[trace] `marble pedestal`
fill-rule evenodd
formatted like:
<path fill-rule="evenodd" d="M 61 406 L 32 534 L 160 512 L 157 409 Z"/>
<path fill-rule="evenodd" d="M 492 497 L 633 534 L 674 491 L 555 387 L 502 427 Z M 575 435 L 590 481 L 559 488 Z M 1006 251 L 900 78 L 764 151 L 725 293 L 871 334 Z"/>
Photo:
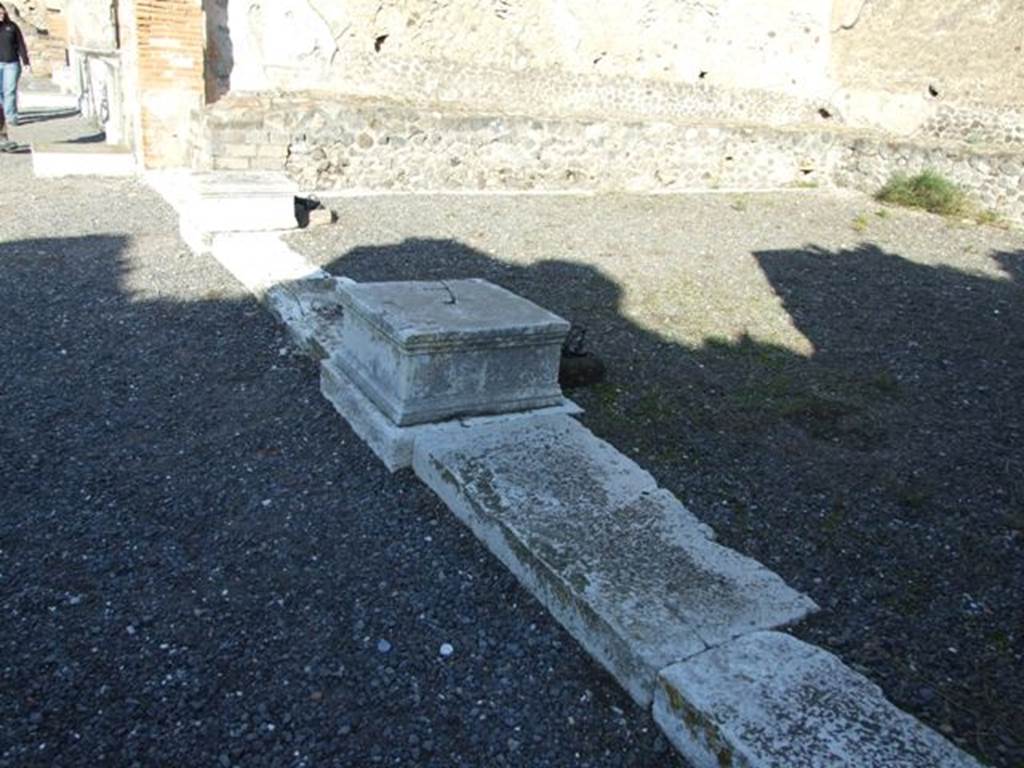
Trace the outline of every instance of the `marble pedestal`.
<path fill-rule="evenodd" d="M 529 301 L 481 279 L 432 282 L 364 283 L 338 286 L 344 311 L 340 353 L 331 357 L 330 364 L 340 370 L 396 426 L 442 421 L 453 417 L 518 412 L 564 404 L 557 378 L 562 345 L 570 323 Z"/>

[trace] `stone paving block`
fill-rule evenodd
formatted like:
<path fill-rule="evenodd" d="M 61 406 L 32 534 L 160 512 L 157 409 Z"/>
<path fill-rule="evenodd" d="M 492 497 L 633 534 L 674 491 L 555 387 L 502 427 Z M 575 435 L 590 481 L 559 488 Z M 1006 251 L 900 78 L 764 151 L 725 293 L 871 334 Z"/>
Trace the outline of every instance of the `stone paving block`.
<path fill-rule="evenodd" d="M 279 232 L 261 232 L 219 233 L 211 236 L 209 248 L 215 258 L 247 288 L 262 299 L 266 292 L 276 286 L 316 278 L 328 278 L 329 274 L 292 249 L 281 240 Z"/>
<path fill-rule="evenodd" d="M 415 441 L 413 464 L 415 471 L 524 583 L 583 646 L 609 670 L 642 706 L 651 703 L 657 671 L 743 634 L 796 622 L 817 607 L 757 562 L 715 543 L 704 526 L 641 468 L 568 416 L 555 416 L 493 428 L 438 431 Z"/>
<path fill-rule="evenodd" d="M 827 652 L 783 633 L 759 631 L 665 669 L 659 676 L 653 716 L 667 736 L 696 768 L 819 768 L 981 768 L 977 761 L 888 701 L 878 687 Z"/>
<path fill-rule="evenodd" d="M 294 210 L 297 187 L 284 173 L 269 171 L 216 171 L 193 174 L 189 179 L 189 185 L 180 213 L 183 227 L 209 232 L 245 232 L 294 229 L 297 225 Z"/>

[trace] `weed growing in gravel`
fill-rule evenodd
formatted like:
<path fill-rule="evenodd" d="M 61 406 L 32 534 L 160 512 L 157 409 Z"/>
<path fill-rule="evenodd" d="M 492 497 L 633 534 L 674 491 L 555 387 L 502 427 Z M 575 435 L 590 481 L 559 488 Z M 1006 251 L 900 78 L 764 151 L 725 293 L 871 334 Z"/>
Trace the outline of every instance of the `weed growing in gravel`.
<path fill-rule="evenodd" d="M 975 218 L 976 222 L 981 225 L 995 226 L 1002 228 L 1007 228 L 1007 223 L 999 213 L 991 209 L 987 209 L 978 213 Z"/>
<path fill-rule="evenodd" d="M 972 207 L 966 193 L 959 187 L 934 171 L 927 170 L 912 177 L 899 173 L 892 176 L 888 182 L 876 195 L 876 200 L 906 207 L 918 208 L 944 216 L 960 216 L 970 214 Z"/>
<path fill-rule="evenodd" d="M 852 220 L 851 226 L 854 231 L 858 233 L 864 233 L 868 228 L 869 220 L 866 214 L 861 214 Z"/>

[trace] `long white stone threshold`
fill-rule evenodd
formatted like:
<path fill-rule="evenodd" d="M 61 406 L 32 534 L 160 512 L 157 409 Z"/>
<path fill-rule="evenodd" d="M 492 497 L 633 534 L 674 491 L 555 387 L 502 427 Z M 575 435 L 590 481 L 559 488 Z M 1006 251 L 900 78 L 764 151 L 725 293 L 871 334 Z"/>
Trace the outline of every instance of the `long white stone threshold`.
<path fill-rule="evenodd" d="M 292 200 L 282 179 L 202 179 L 200 184 L 182 185 L 165 176 L 150 179 L 182 216 L 181 229 L 192 249 L 214 257 L 267 306 L 301 347 L 321 361 L 321 391 L 391 470 L 409 466 L 552 613 L 574 638 L 618 680 L 639 705 L 652 707 L 655 720 L 676 748 L 697 768 L 787 768 L 853 766 L 860 768 L 978 767 L 977 761 L 887 701 L 880 689 L 827 652 L 777 630 L 816 611 L 815 604 L 761 564 L 715 542 L 714 533 L 639 466 L 572 418 L 578 410 L 570 401 L 524 413 L 477 417 L 399 427 L 382 414 L 336 362 L 344 354 L 342 283 L 283 244 L 279 232 Z M 229 198 L 233 195 L 254 202 L 255 220 Z"/>

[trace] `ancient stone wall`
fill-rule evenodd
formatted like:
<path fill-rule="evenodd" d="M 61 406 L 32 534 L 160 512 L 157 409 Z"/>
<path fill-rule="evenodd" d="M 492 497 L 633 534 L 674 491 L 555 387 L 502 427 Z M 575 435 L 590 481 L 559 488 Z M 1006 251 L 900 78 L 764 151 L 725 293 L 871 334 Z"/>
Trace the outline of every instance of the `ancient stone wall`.
<path fill-rule="evenodd" d="M 5 0 L 4 4 L 10 15 L 20 22 L 27 21 L 34 29 L 47 30 L 47 3 L 42 0 Z"/>
<path fill-rule="evenodd" d="M 836 184 L 870 193 L 877 192 L 895 172 L 913 175 L 926 170 L 933 170 L 963 187 L 981 208 L 991 210 L 1013 222 L 1024 223 L 1024 157 L 1018 152 L 996 149 L 979 149 L 947 144 L 930 146 L 908 141 L 892 140 L 858 140 L 846 143 L 838 157 L 833 174 Z"/>
<path fill-rule="evenodd" d="M 830 76 L 838 89 L 831 95 L 850 123 L 877 127 L 906 136 L 918 133 L 952 139 L 1005 142 L 1008 111 L 1019 110 L 1024 90 L 1024 7 L 1019 0 L 946 0 L 940 3 L 927 0 L 835 0 L 846 9 L 834 19 Z"/>
<path fill-rule="evenodd" d="M 207 95 L 211 101 L 228 92 L 311 91 L 550 117 L 605 115 L 643 119 L 677 119 L 681 114 L 714 113 L 715 118 L 775 125 L 813 123 L 820 110 L 840 122 L 906 136 L 1006 143 L 1024 87 L 1024 13 L 1019 0 L 955 0 L 937 5 L 926 0 L 647 0 L 637 3 L 589 0 L 207 0 Z"/>
<path fill-rule="evenodd" d="M 951 0 L 938 6 L 925 0 L 646 0 L 638 3 L 586 0 L 206 0 L 206 97 L 225 99 L 193 125 L 193 159 L 201 168 L 286 168 L 306 189 L 675 191 L 693 189 L 761 189 L 815 183 L 878 188 L 893 171 L 923 169 L 930 160 L 974 193 L 980 201 L 1019 221 L 1024 216 L 1015 157 L 1024 150 L 1020 44 L 1024 35 L 1024 13 L 1019 0 Z"/>
<path fill-rule="evenodd" d="M 910 93 L 945 102 L 977 103 L 995 105 L 1020 104 L 1024 93 L 1024 6 L 1017 0 L 857 0 L 845 24 L 839 22 L 833 36 L 832 57 L 833 78 L 845 87 L 897 93 Z"/>
<path fill-rule="evenodd" d="M 232 98 L 205 113 L 197 139 L 197 166 L 222 170 L 286 169 L 307 189 L 479 190 L 527 190 L 664 191 L 722 188 L 769 188 L 816 181 L 829 162 L 828 156 L 835 141 L 832 134 L 812 131 L 766 132 L 741 126 L 687 125 L 658 121 L 551 119 L 428 110 L 377 100 L 344 100 L 296 95 L 270 98 Z"/>
<path fill-rule="evenodd" d="M 818 126 L 776 127 L 723 123 L 617 119 L 543 118 L 424 108 L 396 102 L 317 94 L 231 96 L 205 112 L 195 126 L 193 166 L 204 169 L 241 170 L 287 170 L 309 193 L 335 190 L 448 191 L 569 191 L 661 193 L 700 190 L 742 191 L 834 185 L 876 192 L 893 173 L 935 169 L 965 187 L 979 203 L 1013 221 L 1024 222 L 1024 157 L 1019 148 L 932 141 L 907 141 L 827 123 Z"/>
<path fill-rule="evenodd" d="M 378 81 L 375 70 L 386 62 L 420 62 L 428 71 L 432 62 L 488 71 L 525 72 L 536 70 L 566 74 L 757 88 L 801 94 L 818 94 L 824 89 L 829 51 L 830 0 L 780 0 L 757 4 L 742 0 L 646 0 L 636 3 L 602 0 L 326 0 L 208 0 L 208 12 L 218 16 L 211 28 L 216 70 L 237 91 L 320 89 L 362 93 L 364 81 Z M 470 105 L 489 90 L 486 81 L 467 77 L 461 101 Z M 422 96 L 423 91 L 388 91 L 389 97 Z M 442 66 L 436 74 L 439 79 L 449 70 Z"/>
<path fill-rule="evenodd" d="M 67 7 L 68 41 L 70 45 L 81 48 L 105 51 L 115 51 L 118 46 L 116 3 L 112 0 L 76 0 Z"/>

